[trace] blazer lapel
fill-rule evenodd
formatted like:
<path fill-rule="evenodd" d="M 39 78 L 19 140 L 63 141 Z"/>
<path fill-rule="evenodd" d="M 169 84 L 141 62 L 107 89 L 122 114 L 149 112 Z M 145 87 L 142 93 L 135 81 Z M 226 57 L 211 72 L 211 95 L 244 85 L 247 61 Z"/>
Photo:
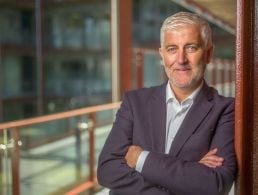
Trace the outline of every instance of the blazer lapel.
<path fill-rule="evenodd" d="M 152 151 L 158 152 L 160 153 L 164 153 L 165 149 L 165 145 L 166 127 L 166 84 L 163 84 L 163 85 L 157 88 L 156 89 L 153 94 L 152 98 L 151 98 L 149 103 L 151 104 L 149 106 L 150 110 L 150 115 L 151 133 Z"/>
<path fill-rule="evenodd" d="M 170 149 L 170 154 L 177 156 L 180 150 L 183 146 L 187 140 L 194 132 L 210 111 L 213 105 L 212 101 L 211 103 L 212 96 L 210 96 L 208 87 L 205 82 L 203 87 L 197 96 L 195 101 L 185 118 L 174 139 L 174 140 Z"/>

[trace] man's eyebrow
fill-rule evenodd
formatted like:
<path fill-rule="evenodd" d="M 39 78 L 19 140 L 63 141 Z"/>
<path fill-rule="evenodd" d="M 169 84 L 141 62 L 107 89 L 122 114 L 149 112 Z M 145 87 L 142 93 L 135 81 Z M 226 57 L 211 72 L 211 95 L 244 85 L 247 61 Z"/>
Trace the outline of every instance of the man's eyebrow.
<path fill-rule="evenodd" d="M 173 47 L 177 47 L 177 45 L 173 44 L 168 44 L 170 45 L 166 45 L 165 48 Z"/>
<path fill-rule="evenodd" d="M 186 46 L 192 45 L 199 46 L 202 44 L 196 43 L 187 43 Z"/>
<path fill-rule="evenodd" d="M 202 46 L 202 44 L 198 43 L 189 43 L 184 46 L 185 47 L 192 47 L 201 48 Z"/>

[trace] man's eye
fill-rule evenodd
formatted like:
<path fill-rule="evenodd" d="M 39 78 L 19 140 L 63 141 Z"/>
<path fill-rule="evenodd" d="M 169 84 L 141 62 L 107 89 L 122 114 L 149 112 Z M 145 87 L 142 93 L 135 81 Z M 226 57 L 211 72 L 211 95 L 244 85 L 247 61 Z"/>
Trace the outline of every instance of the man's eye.
<path fill-rule="evenodd" d="M 193 45 L 190 45 L 186 47 L 186 51 L 190 53 L 195 52 L 198 50 L 198 47 Z"/>
<path fill-rule="evenodd" d="M 171 53 L 175 53 L 177 49 L 174 47 L 169 47 L 171 48 L 167 48 L 167 52 Z"/>

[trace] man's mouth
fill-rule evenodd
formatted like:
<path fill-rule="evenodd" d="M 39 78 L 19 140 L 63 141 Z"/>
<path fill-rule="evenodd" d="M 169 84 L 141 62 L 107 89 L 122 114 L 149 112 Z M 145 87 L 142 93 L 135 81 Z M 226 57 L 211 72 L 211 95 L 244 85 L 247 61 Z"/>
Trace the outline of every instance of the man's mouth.
<path fill-rule="evenodd" d="M 173 70 L 180 71 L 188 71 L 192 69 L 189 68 L 177 68 Z"/>

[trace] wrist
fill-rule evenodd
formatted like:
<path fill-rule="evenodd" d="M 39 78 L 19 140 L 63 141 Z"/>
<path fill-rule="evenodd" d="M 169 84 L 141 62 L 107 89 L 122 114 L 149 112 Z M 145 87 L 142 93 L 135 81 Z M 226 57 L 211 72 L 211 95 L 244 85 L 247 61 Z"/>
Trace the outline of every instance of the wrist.
<path fill-rule="evenodd" d="M 145 151 L 143 150 L 140 154 L 137 160 L 135 170 L 139 172 L 140 173 L 141 173 L 145 162 L 147 157 L 149 153 L 149 151 Z"/>

